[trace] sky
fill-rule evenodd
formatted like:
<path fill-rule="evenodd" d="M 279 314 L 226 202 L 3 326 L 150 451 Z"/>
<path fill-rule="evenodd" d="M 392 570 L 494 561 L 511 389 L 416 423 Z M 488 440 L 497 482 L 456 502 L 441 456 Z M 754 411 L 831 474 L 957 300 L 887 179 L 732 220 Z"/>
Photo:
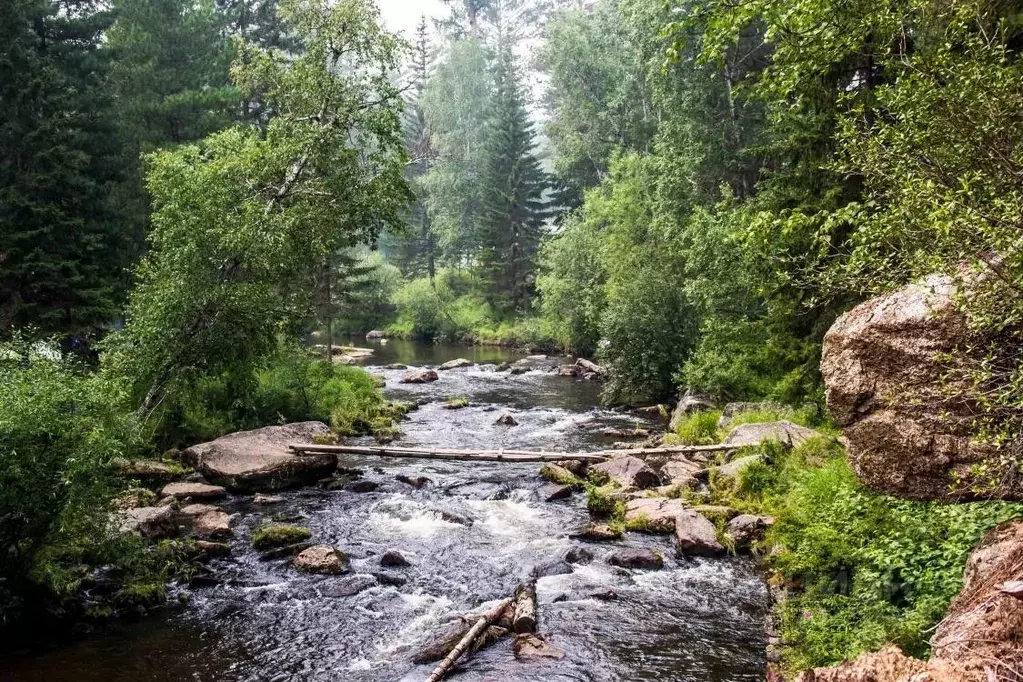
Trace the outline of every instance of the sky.
<path fill-rule="evenodd" d="M 422 14 L 426 14 L 428 18 L 445 14 L 445 5 L 439 0 L 377 0 L 386 27 L 392 31 L 405 33 L 406 38 L 411 39 Z"/>

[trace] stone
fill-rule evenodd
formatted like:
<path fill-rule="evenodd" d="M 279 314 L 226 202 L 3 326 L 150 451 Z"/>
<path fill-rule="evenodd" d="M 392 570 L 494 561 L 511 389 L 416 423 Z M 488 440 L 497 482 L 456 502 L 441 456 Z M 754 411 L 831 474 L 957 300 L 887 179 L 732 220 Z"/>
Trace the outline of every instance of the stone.
<path fill-rule="evenodd" d="M 710 556 L 720 554 L 725 551 L 723 546 L 718 542 L 715 526 L 705 517 L 692 509 L 685 509 L 676 516 L 675 531 L 676 547 L 680 554 L 689 555 Z"/>
<path fill-rule="evenodd" d="M 763 455 L 757 454 L 740 457 L 728 463 L 710 468 L 708 471 L 709 475 L 719 479 L 737 479 L 744 470 L 755 463 L 768 463 L 768 458 Z"/>
<path fill-rule="evenodd" d="M 951 277 L 932 276 L 884 295 L 872 298 L 839 317 L 824 337 L 821 367 L 829 410 L 843 430 L 851 467 L 864 484 L 876 490 L 909 499 L 960 501 L 982 498 L 1023 499 L 1023 477 L 1013 475 L 1011 458 L 1002 458 L 996 450 L 971 438 L 970 425 L 976 415 L 971 385 L 954 385 L 949 377 L 948 354 L 971 345 L 969 325 L 957 305 L 958 287 Z M 991 480 L 1004 482 L 996 491 L 983 483 Z M 978 481 L 976 471 L 984 470 L 984 480 Z M 960 393 L 967 399 L 948 399 Z M 968 377 L 970 368 L 961 368 Z"/>
<path fill-rule="evenodd" d="M 356 493 L 366 493 L 376 491 L 379 487 L 379 483 L 370 480 L 362 479 L 357 479 L 359 480 L 350 481 L 344 484 L 342 488 L 344 491 Z"/>
<path fill-rule="evenodd" d="M 404 474 L 399 474 L 394 477 L 397 481 L 405 483 L 417 489 L 421 489 L 428 484 L 431 483 L 431 479 L 421 476 L 412 477 Z"/>
<path fill-rule="evenodd" d="M 444 363 L 437 367 L 437 369 L 443 371 L 461 368 L 472 367 L 476 363 L 464 358 L 458 358 Z"/>
<path fill-rule="evenodd" d="M 589 523 L 583 528 L 581 532 L 574 537 L 585 540 L 601 542 L 612 541 L 620 539 L 622 535 L 620 531 L 617 531 L 606 524 L 601 524 Z"/>
<path fill-rule="evenodd" d="M 230 490 L 247 492 L 272 490 L 314 482 L 333 473 L 337 466 L 337 456 L 332 454 L 315 454 L 296 456 L 286 446 L 297 443 L 313 443 L 317 437 L 324 438 L 335 436 L 328 425 L 318 422 L 301 422 L 285 425 L 273 426 L 232 434 L 186 449 L 183 455 L 199 469 L 207 480 Z"/>
<path fill-rule="evenodd" d="M 162 488 L 161 495 L 166 496 L 173 497 L 177 499 L 208 500 L 217 500 L 227 496 L 227 491 L 224 487 L 195 482 L 177 482 L 168 484 Z"/>
<path fill-rule="evenodd" d="M 825 438 L 823 434 L 812 429 L 800 426 L 786 420 L 771 422 L 743 424 L 732 429 L 723 442 L 724 444 L 737 446 L 758 445 L 767 441 L 779 441 L 783 446 L 793 447 L 798 446 L 811 439 L 818 438 Z"/>
<path fill-rule="evenodd" d="M 310 541 L 304 541 L 284 545 L 267 550 L 261 553 L 260 558 L 264 560 L 270 560 L 293 556 L 313 546 L 314 543 Z"/>
<path fill-rule="evenodd" d="M 154 506 L 158 499 L 154 492 L 144 488 L 130 488 L 120 495 L 114 500 L 114 505 L 119 509 L 130 509 L 149 506 Z"/>
<path fill-rule="evenodd" d="M 546 463 L 540 467 L 540 475 L 545 479 L 555 484 L 563 486 L 571 486 L 579 484 L 579 480 L 574 473 L 556 463 Z"/>
<path fill-rule="evenodd" d="M 407 384 L 422 384 L 439 380 L 439 376 L 435 370 L 429 369 L 422 369 L 407 373 L 401 378 L 400 383 Z"/>
<path fill-rule="evenodd" d="M 230 546 L 226 543 L 199 539 L 195 541 L 195 546 L 200 560 L 207 560 L 213 558 L 225 557 L 230 555 Z"/>
<path fill-rule="evenodd" d="M 253 498 L 252 503 L 256 505 L 264 506 L 278 504 L 284 502 L 284 498 L 280 496 L 270 495 L 265 495 L 258 492 Z"/>
<path fill-rule="evenodd" d="M 669 431 L 674 432 L 678 429 L 682 422 L 690 415 L 696 412 L 716 409 L 716 403 L 711 397 L 692 393 L 687 392 L 680 397 L 672 414 L 669 424 Z"/>
<path fill-rule="evenodd" d="M 559 376 L 574 378 L 578 376 L 580 372 L 578 367 L 574 365 L 565 365 L 557 367 L 556 374 Z"/>
<path fill-rule="evenodd" d="M 638 530 L 655 533 L 672 533 L 675 529 L 675 518 L 686 508 L 681 500 L 657 497 L 653 498 L 642 497 L 630 500 L 626 503 L 625 524 L 631 530 Z"/>
<path fill-rule="evenodd" d="M 586 463 L 582 460 L 574 459 L 572 460 L 560 460 L 554 463 L 556 465 L 568 471 L 574 475 L 580 477 L 584 475 L 586 471 Z"/>
<path fill-rule="evenodd" d="M 212 505 L 199 503 L 195 503 L 183 507 L 179 510 L 179 514 L 186 516 L 199 516 L 211 512 L 222 511 L 219 507 Z"/>
<path fill-rule="evenodd" d="M 582 358 L 578 358 L 575 363 L 583 372 L 599 376 L 606 374 L 604 368 L 597 364 L 589 360 Z"/>
<path fill-rule="evenodd" d="M 383 567 L 407 567 L 411 566 L 410 562 L 400 553 L 394 550 L 390 550 L 381 555 L 380 564 Z"/>
<path fill-rule="evenodd" d="M 495 424 L 499 425 L 512 426 L 516 426 L 520 423 L 509 413 L 505 412 L 496 420 Z"/>
<path fill-rule="evenodd" d="M 404 364 L 400 363 L 393 363 L 385 366 L 384 369 L 391 370 L 407 370 L 408 366 Z"/>
<path fill-rule="evenodd" d="M 297 570 L 314 573 L 339 574 L 347 570 L 349 562 L 348 557 L 341 551 L 333 547 L 325 545 L 315 545 L 300 552 L 293 560 L 293 565 Z"/>
<path fill-rule="evenodd" d="M 230 537 L 233 533 L 230 527 L 230 518 L 228 514 L 220 510 L 215 509 L 193 516 L 192 526 L 192 530 L 194 534 L 200 537 L 204 537 L 221 538 Z"/>
<path fill-rule="evenodd" d="M 527 373 L 529 370 L 529 368 L 524 366 L 512 366 L 508 372 L 512 375 L 521 375 Z"/>
<path fill-rule="evenodd" d="M 160 506 L 156 507 L 140 507 L 117 512 L 114 517 L 118 530 L 122 533 L 135 533 L 147 539 L 157 539 L 169 537 L 176 535 L 178 531 L 178 525 L 176 515 L 172 507 L 168 506 Z"/>
<path fill-rule="evenodd" d="M 559 660 L 565 658 L 565 652 L 552 646 L 540 635 L 533 633 L 522 633 L 516 635 L 513 645 L 513 650 L 516 658 L 521 660 L 540 659 L 548 659 Z"/>
<path fill-rule="evenodd" d="M 746 514 L 741 514 L 731 519 L 727 525 L 727 532 L 737 547 L 747 547 L 753 542 L 762 540 L 768 528 L 775 523 L 774 517 Z"/>
<path fill-rule="evenodd" d="M 687 459 L 671 459 L 664 463 L 661 467 L 659 471 L 661 482 L 667 485 L 689 487 L 695 487 L 698 485 L 697 472 L 701 471 L 702 465 L 698 464 Z"/>
<path fill-rule="evenodd" d="M 563 560 L 557 560 L 534 566 L 531 572 L 531 576 L 538 579 L 540 578 L 571 574 L 573 570 L 572 566 L 567 562 Z"/>
<path fill-rule="evenodd" d="M 600 471 L 606 473 L 609 478 L 623 488 L 637 488 L 642 489 L 656 486 L 660 484 L 660 480 L 657 474 L 641 460 L 635 457 L 625 455 L 589 466 L 591 471 Z"/>
<path fill-rule="evenodd" d="M 546 502 L 551 502 L 563 500 L 570 498 L 574 492 L 572 486 L 568 485 L 560 485 L 552 483 L 544 486 L 538 492 L 538 496 Z"/>
<path fill-rule="evenodd" d="M 511 364 L 508 362 L 501 362 L 495 366 L 494 371 L 497 372 L 503 372 L 507 371 L 511 368 Z"/>
<path fill-rule="evenodd" d="M 154 460 L 129 460 L 121 458 L 112 460 L 112 465 L 116 473 L 121 477 L 135 479 L 148 483 L 156 483 L 174 480 L 182 475 L 182 468 L 176 464 Z"/>
<path fill-rule="evenodd" d="M 386 338 L 386 332 L 379 330 L 372 330 L 367 332 L 365 336 L 366 340 L 377 340 Z"/>
<path fill-rule="evenodd" d="M 574 547 L 568 550 L 567 550 L 563 558 L 566 563 L 571 564 L 587 564 L 593 561 L 594 556 L 592 552 L 584 547 Z"/>
<path fill-rule="evenodd" d="M 358 594 L 379 584 L 374 576 L 367 574 L 356 574 L 348 576 L 322 584 L 319 588 L 320 595 L 328 598 L 343 598 L 353 596 Z"/>
<path fill-rule="evenodd" d="M 400 587 L 407 584 L 408 580 L 406 577 L 394 573 L 384 572 L 376 572 L 373 575 L 380 584 L 389 586 Z"/>
<path fill-rule="evenodd" d="M 628 568 L 648 570 L 657 570 L 663 568 L 663 558 L 660 554 L 648 549 L 638 548 L 626 548 L 618 551 L 611 555 L 608 559 L 609 564 L 623 568 Z"/>

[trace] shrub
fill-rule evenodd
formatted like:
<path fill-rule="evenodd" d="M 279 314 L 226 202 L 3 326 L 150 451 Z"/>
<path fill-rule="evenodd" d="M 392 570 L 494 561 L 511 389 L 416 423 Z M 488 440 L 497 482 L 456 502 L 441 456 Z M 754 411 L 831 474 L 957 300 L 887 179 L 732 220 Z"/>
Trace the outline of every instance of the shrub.
<path fill-rule="evenodd" d="M 63 593 L 77 585 L 77 577 L 70 576 L 68 567 L 76 564 L 82 553 L 105 538 L 106 503 L 112 490 L 108 464 L 114 457 L 122 456 L 135 437 L 134 422 L 110 407 L 117 402 L 109 386 L 59 354 L 52 346 L 40 344 L 28 345 L 17 340 L 0 346 L 0 470 L 0 584 L 0 594 L 8 593 L 8 602 L 0 601 L 0 621 L 6 620 L 14 605 L 12 595 L 23 592 L 28 582 L 33 582 L 52 592 Z"/>
<path fill-rule="evenodd" d="M 719 442 L 718 431 L 718 424 L 721 414 L 719 410 L 702 410 L 687 416 L 678 427 L 675 432 L 678 437 L 678 443 L 686 445 L 700 445 L 711 444 Z"/>

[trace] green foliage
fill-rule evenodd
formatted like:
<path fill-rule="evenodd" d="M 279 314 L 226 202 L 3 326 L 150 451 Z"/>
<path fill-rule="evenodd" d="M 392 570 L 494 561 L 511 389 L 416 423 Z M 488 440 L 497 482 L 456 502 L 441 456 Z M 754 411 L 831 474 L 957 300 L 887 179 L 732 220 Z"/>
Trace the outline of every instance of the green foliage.
<path fill-rule="evenodd" d="M 250 536 L 253 546 L 257 549 L 267 549 L 294 544 L 307 540 L 312 536 L 311 530 L 305 528 L 280 524 L 265 524 L 254 530 Z"/>
<path fill-rule="evenodd" d="M 17 342 L 0 345 L 0 443 L 0 574 L 5 582 L 0 591 L 21 592 L 30 578 L 46 589 L 58 591 L 68 582 L 76 581 L 62 576 L 59 566 L 66 565 L 60 557 L 78 557 L 87 548 L 102 541 L 106 534 L 105 505 L 112 488 L 107 464 L 134 441 L 132 421 L 113 410 L 110 387 L 69 360 L 63 359 L 51 345 Z M 6 620 L 15 604 L 0 602 L 0 621 Z"/>
<path fill-rule="evenodd" d="M 604 516 L 620 521 L 624 518 L 625 504 L 614 497 L 618 487 L 606 484 L 601 486 L 592 485 L 587 488 L 587 509 L 595 515 Z"/>
<path fill-rule="evenodd" d="M 689 445 L 703 445 L 716 443 L 720 441 L 718 434 L 718 422 L 722 412 L 718 410 L 699 410 L 686 417 L 678 426 L 675 432 L 679 439 L 680 444 Z"/>
<path fill-rule="evenodd" d="M 581 488 L 584 484 L 578 477 L 559 467 L 555 469 L 552 465 L 545 465 L 540 468 L 540 475 L 544 478 L 551 482 L 559 485 L 570 486 L 576 488 Z"/>
<path fill-rule="evenodd" d="M 837 442 L 818 438 L 788 452 L 775 445 L 766 446 L 772 463 L 751 465 L 740 476 L 736 487 L 724 501 L 745 511 L 772 515 L 778 519 L 768 536 L 770 566 L 778 572 L 778 579 L 801 586 L 783 605 L 783 644 L 787 647 L 785 664 L 791 671 L 832 664 L 894 641 L 911 655 L 925 656 L 930 629 L 942 618 L 950 600 L 961 589 L 964 564 L 972 548 L 988 529 L 1023 512 L 1023 505 L 995 502 L 947 505 L 893 499 L 870 492 L 859 484 Z"/>

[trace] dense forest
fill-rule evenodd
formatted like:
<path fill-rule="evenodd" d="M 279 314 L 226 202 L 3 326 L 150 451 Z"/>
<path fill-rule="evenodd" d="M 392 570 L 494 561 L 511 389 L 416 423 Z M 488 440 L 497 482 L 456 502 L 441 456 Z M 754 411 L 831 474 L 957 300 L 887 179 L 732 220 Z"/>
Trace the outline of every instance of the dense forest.
<path fill-rule="evenodd" d="M 602 398 L 609 406 L 666 403 L 687 392 L 726 402 L 761 400 L 794 407 L 787 417 L 829 431 L 820 366 L 824 335 L 842 312 L 875 295 L 938 273 L 969 287 L 956 303 L 969 321 L 969 337 L 948 360 L 949 402 L 970 403 L 970 434 L 997 451 L 998 467 L 976 472 L 975 496 L 993 495 L 1023 468 L 1023 252 L 1020 247 L 1023 206 L 1023 10 L 1003 0 L 902 0 L 893 3 L 817 0 L 447 0 L 443 16 L 423 17 L 411 37 L 388 32 L 370 0 L 7 0 L 0 5 L 0 623 L 15 624 L 34 599 L 73 594 L 81 565 L 117 564 L 128 582 L 144 590 L 173 578 L 180 551 L 107 533 L 106 513 L 120 486 L 112 468 L 244 428 L 309 419 L 327 421 L 339 435 L 392 434 L 405 406 L 386 403 L 367 373 L 321 360 L 304 350 L 311 335 L 331 340 L 379 329 L 390 337 L 506 346 L 592 357 L 608 370 Z M 813 574 L 855 567 L 864 587 L 847 595 L 818 594 L 785 616 L 795 667 L 827 664 L 894 640 L 916 654 L 959 586 L 965 553 L 986 529 L 1020 512 L 1006 502 L 942 508 L 865 493 L 833 445 L 760 482 L 756 503 L 790 519 L 788 568 Z M 674 426 L 679 443 L 717 442 L 717 413 Z M 885 579 L 900 571 L 906 592 L 878 596 Z M 851 517 L 862 524 L 838 538 L 832 526 Z M 829 614 L 799 622 L 799 609 Z"/>

